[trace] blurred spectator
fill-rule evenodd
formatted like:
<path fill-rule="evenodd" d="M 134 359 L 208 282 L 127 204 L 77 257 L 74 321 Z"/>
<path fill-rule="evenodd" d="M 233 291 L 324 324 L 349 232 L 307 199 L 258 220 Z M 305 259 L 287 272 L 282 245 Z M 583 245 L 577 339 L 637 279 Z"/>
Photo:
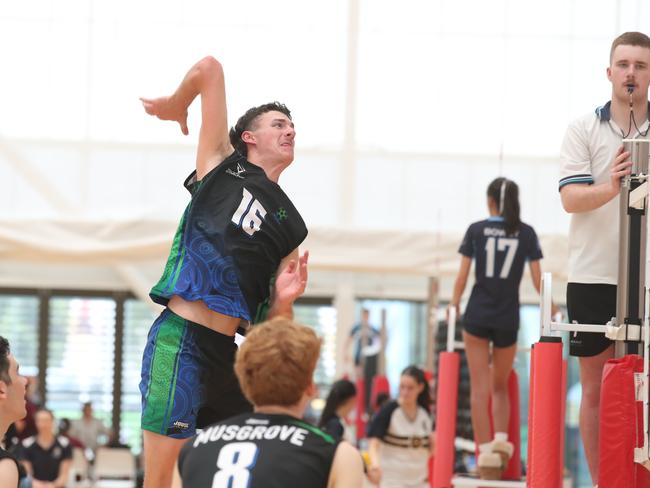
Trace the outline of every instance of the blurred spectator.
<path fill-rule="evenodd" d="M 338 441 L 344 439 L 345 428 L 342 420 L 355 408 L 356 402 L 356 387 L 350 380 L 343 379 L 335 382 L 332 386 L 328 395 L 318 426 L 333 437 Z"/>
<path fill-rule="evenodd" d="M 23 440 L 29 437 L 35 436 L 37 432 L 34 418 L 35 414 L 39 407 L 39 404 L 33 401 L 34 396 L 33 392 L 38 390 L 32 384 L 38 384 L 38 377 L 31 376 L 26 378 L 27 380 L 27 389 L 25 399 L 26 414 L 24 418 L 16 421 L 7 432 L 6 437 L 6 445 L 9 446 L 18 444 Z"/>
<path fill-rule="evenodd" d="M 98 446 L 106 444 L 112 432 L 105 426 L 101 420 L 93 417 L 92 402 L 84 402 L 82 409 L 82 418 L 72 421 L 70 430 L 70 434 L 78 439 L 89 449 L 95 452 Z"/>
<path fill-rule="evenodd" d="M 25 401 L 26 414 L 24 418 L 16 421 L 7 432 L 6 446 L 17 446 L 23 440 L 29 437 L 35 436 L 37 432 L 34 418 L 36 412 L 40 406 L 40 395 L 38 391 L 38 376 L 27 376 L 27 387 Z"/>
<path fill-rule="evenodd" d="M 85 445 L 77 438 L 73 436 L 69 433 L 71 426 L 70 420 L 66 418 L 62 418 L 59 423 L 59 435 L 67 438 L 69 441 L 72 448 L 76 448 L 85 449 Z"/>
<path fill-rule="evenodd" d="M 7 430 L 4 439 L 4 444 L 7 449 L 13 450 L 25 439 L 29 437 L 35 436 L 37 432 L 34 417 L 40 403 L 38 391 L 38 378 L 35 376 L 26 376 L 27 385 L 25 397 L 25 403 L 26 415 L 21 419 L 16 420 Z"/>
<path fill-rule="evenodd" d="M 67 438 L 62 436 L 54 436 L 54 417 L 51 411 L 43 408 L 37 411 L 35 418 L 37 430 L 37 435 L 23 440 L 20 452 L 21 461 L 33 479 L 33 488 L 62 488 L 66 486 L 68 479 L 72 456 L 72 449 Z"/>
<path fill-rule="evenodd" d="M 351 328 L 349 335 L 344 346 L 344 360 L 347 366 L 350 362 L 350 349 L 353 348 L 353 360 L 356 379 L 363 378 L 365 387 L 364 395 L 366 412 L 369 411 L 372 382 L 378 371 L 379 357 L 382 350 L 382 339 L 380 330 L 369 323 L 370 311 L 365 308 L 362 311 L 361 320 Z"/>

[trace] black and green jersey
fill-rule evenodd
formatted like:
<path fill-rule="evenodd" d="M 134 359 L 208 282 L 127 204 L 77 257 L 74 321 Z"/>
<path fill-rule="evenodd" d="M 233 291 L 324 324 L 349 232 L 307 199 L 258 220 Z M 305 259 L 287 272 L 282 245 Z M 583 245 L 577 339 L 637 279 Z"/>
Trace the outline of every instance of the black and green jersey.
<path fill-rule="evenodd" d="M 265 318 L 273 278 L 281 260 L 297 248 L 307 235 L 305 223 L 288 197 L 276 183 L 268 179 L 263 169 L 249 162 L 236 151 L 198 182 L 194 171 L 184 183 L 192 196 L 178 227 L 163 276 L 149 294 L 155 302 L 165 305 L 174 294 L 190 301 L 201 300 L 211 309 L 220 313 L 255 323 Z"/>
<path fill-rule="evenodd" d="M 338 443 L 332 437 L 310 424 L 288 415 L 276 414 L 247 413 L 210 426 L 188 441 L 179 453 L 178 466 L 184 488 L 224 487 L 235 488 L 279 488 L 296 487 L 323 488 L 327 486 L 333 459 Z"/>

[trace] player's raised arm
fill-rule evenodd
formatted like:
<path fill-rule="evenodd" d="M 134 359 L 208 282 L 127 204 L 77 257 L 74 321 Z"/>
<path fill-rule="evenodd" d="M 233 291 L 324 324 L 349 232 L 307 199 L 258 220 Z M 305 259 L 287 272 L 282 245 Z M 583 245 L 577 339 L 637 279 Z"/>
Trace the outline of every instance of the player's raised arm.
<path fill-rule="evenodd" d="M 162 120 L 169 120 L 178 122 L 184 135 L 190 133 L 187 124 L 187 110 L 197 95 L 201 95 L 201 102 L 202 120 L 196 159 L 197 178 L 200 179 L 230 154 L 233 150 L 228 137 L 227 111 L 225 97 L 225 86 L 223 69 L 220 63 L 213 57 L 207 56 L 195 64 L 188 72 L 175 92 L 170 96 L 148 99 L 142 98 L 143 105 L 147 113 L 155 116 Z"/>

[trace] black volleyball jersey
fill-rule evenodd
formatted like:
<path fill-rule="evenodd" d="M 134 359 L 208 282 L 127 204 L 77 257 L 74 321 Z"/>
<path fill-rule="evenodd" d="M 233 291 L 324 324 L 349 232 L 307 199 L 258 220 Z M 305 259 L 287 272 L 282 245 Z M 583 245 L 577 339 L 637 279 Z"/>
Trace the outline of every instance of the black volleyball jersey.
<path fill-rule="evenodd" d="M 506 235 L 504 220 L 500 217 L 492 217 L 485 220 L 471 224 L 458 251 L 463 255 L 475 259 L 475 282 L 464 315 L 464 322 L 468 325 L 507 329 L 517 328 L 519 324 L 519 288 L 526 260 L 535 261 L 543 257 L 537 236 L 533 228 L 521 222 L 519 231 L 512 235 Z"/>
<path fill-rule="evenodd" d="M 178 466 L 184 488 L 222 487 L 227 488 L 270 488 L 305 487 L 313 488 L 327 487 L 328 481 L 337 443 L 332 437 L 310 424 L 288 415 L 276 414 L 246 413 L 212 425 L 188 441 L 179 453 Z"/>
<path fill-rule="evenodd" d="M 201 300 L 211 309 L 220 313 L 254 323 L 265 319 L 272 283 L 281 260 L 297 248 L 307 235 L 307 229 L 302 218 L 288 197 L 276 183 L 268 179 L 262 168 L 249 162 L 236 151 L 197 182 L 195 170 L 185 181 L 185 186 L 192 195 L 177 230 L 163 275 L 149 294 L 155 302 L 165 305 L 174 294 L 190 301 Z"/>
<path fill-rule="evenodd" d="M 18 483 L 15 488 L 19 488 L 21 480 L 27 477 L 24 466 L 10 453 L 6 451 L 0 447 L 0 460 L 9 459 L 15 463 L 18 475 Z M 7 488 L 13 488 L 12 486 Z"/>

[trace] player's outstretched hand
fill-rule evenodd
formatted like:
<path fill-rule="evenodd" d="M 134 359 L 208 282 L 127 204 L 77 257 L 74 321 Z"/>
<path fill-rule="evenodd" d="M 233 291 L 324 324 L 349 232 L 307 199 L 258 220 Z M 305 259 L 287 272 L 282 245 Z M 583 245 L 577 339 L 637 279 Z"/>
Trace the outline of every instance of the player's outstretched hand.
<path fill-rule="evenodd" d="M 180 103 L 173 96 L 166 96 L 152 99 L 140 98 L 140 99 L 146 112 L 150 115 L 155 116 L 160 119 L 174 121 L 179 123 L 182 132 L 185 136 L 189 134 L 187 123 L 188 112 L 187 107 Z"/>
<path fill-rule="evenodd" d="M 299 257 L 298 264 L 295 260 L 291 260 L 288 264 L 277 277 L 275 283 L 275 302 L 285 304 L 292 303 L 304 293 L 307 284 L 308 276 L 308 262 L 309 252 L 305 251 L 303 255 Z"/>

